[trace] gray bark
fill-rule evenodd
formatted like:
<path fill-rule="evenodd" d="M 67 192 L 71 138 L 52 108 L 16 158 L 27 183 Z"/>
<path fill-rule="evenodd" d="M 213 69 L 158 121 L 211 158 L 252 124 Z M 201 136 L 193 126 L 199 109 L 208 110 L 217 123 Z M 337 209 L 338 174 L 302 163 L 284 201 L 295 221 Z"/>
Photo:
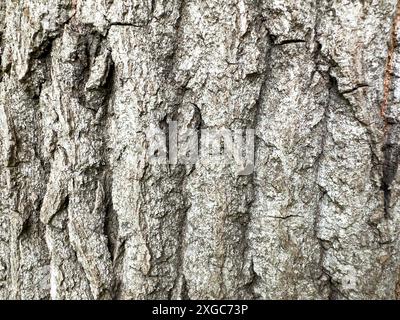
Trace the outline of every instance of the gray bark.
<path fill-rule="evenodd" d="M 397 45 L 400 16 L 400 5 L 394 0 L 101 0 L 0 0 L 0 299 L 224 299 L 394 299 L 400 297 L 400 183 L 397 173 L 400 130 L 400 49 Z M 230 166 L 222 162 L 209 167 L 198 164 L 148 164 L 148 130 L 153 127 L 164 129 L 171 120 L 177 121 L 180 130 L 214 128 L 255 128 L 255 171 L 250 175 L 236 176 Z"/>

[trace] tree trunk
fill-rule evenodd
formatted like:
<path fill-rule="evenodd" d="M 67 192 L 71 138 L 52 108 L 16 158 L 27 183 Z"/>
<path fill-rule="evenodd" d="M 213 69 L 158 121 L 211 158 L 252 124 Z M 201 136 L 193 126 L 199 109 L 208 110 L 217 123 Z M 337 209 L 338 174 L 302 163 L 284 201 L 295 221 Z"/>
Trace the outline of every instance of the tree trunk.
<path fill-rule="evenodd" d="M 53 0 L 0 0 L 0 299 L 394 299 L 400 296 L 400 178 L 396 173 L 399 159 L 400 117 L 400 48 L 397 43 L 400 20 L 400 5 L 394 0 L 303 0 Z M 149 132 L 160 130 L 166 133 L 173 120 L 180 133 L 197 129 L 199 144 L 204 140 L 201 129 L 255 129 L 255 161 L 252 173 L 238 175 L 233 165 L 225 162 L 149 163 L 152 153 Z M 171 151 L 171 140 L 167 139 L 167 153 Z M 199 157 L 207 152 L 200 147 Z"/>

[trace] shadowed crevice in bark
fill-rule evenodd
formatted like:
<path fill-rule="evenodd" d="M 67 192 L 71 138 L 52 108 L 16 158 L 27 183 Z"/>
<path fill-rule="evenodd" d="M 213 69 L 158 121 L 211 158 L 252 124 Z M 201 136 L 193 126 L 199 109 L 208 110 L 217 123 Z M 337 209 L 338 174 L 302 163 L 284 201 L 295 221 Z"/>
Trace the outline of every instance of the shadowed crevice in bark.
<path fill-rule="evenodd" d="M 383 152 L 384 156 L 382 174 L 382 183 L 381 188 L 384 194 L 384 209 L 386 218 L 390 218 L 391 214 L 391 184 L 395 179 L 399 162 L 400 145 L 398 144 L 399 138 L 399 127 L 398 120 L 392 117 L 388 109 L 394 101 L 393 96 L 394 87 L 393 86 L 393 82 L 395 62 L 396 56 L 398 56 L 398 40 L 397 40 L 400 23 L 400 1 L 397 1 L 396 10 L 392 19 L 392 24 L 387 53 L 387 58 L 384 73 L 383 98 L 381 104 L 381 113 L 384 123 L 384 139 Z"/>

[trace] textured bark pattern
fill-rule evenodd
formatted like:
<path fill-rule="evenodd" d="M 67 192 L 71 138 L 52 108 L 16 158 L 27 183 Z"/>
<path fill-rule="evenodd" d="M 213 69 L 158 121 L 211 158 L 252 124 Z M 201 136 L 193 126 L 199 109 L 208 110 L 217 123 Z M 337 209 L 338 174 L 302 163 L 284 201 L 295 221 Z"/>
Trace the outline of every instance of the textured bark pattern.
<path fill-rule="evenodd" d="M 392 0 L 0 0 L 0 299 L 123 299 L 188 298 L 375 299 L 400 297 L 400 177 L 396 174 L 400 153 L 400 46 L 400 6 Z M 179 130 L 214 128 L 256 128 L 254 173 L 247 176 L 236 176 L 232 167 L 222 162 L 211 165 L 149 165 L 148 129 L 165 128 L 170 120 L 178 121 Z"/>

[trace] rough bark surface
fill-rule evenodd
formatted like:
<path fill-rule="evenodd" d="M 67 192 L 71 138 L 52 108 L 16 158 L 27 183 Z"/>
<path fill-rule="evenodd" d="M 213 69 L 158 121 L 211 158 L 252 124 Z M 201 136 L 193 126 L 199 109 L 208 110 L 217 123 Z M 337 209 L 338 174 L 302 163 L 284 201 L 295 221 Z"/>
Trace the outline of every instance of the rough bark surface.
<path fill-rule="evenodd" d="M 394 299 L 400 297 L 400 177 L 396 174 L 400 155 L 400 31 L 400 4 L 393 0 L 0 0 L 0 299 L 196 299 L 200 298 L 289 299 Z M 179 130 L 210 128 L 256 128 L 254 173 L 247 176 L 236 176 L 231 167 L 222 162 L 212 165 L 150 165 L 146 132 L 152 128 L 164 128 L 170 120 L 178 121 Z"/>

